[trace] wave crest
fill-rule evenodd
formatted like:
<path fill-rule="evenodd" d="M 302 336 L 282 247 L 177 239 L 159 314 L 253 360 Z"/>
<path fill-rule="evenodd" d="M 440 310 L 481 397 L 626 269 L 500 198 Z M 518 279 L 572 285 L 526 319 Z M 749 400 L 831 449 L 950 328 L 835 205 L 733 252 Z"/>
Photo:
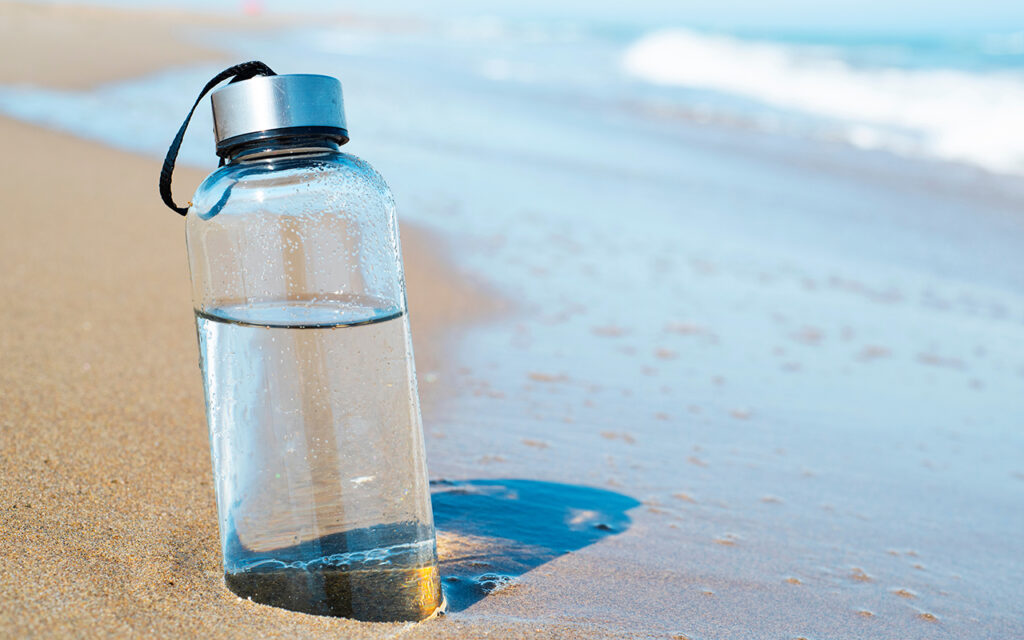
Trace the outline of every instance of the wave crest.
<path fill-rule="evenodd" d="M 627 48 L 621 60 L 626 73 L 650 83 L 702 89 L 745 97 L 768 105 L 842 122 L 846 141 L 859 147 L 884 149 L 907 155 L 920 155 L 975 164 L 997 172 L 1024 173 L 1024 121 L 1020 116 L 1024 101 L 1024 77 L 1007 71 L 974 73 L 940 69 L 857 68 L 843 61 L 837 49 L 740 40 L 729 36 L 703 34 L 683 29 L 665 29 L 647 34 Z"/>

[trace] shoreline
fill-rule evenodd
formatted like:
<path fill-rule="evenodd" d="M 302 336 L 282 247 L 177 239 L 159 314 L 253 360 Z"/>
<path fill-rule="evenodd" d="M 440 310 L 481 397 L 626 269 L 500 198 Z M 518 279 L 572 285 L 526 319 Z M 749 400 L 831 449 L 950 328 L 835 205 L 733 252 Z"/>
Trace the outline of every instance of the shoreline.
<path fill-rule="evenodd" d="M 0 553 L 8 568 L 0 579 L 0 597 L 8 604 L 0 618 L 0 631 L 16 636 L 73 632 L 84 627 L 108 634 L 147 628 L 164 637 L 185 630 L 208 637 L 242 637 L 290 628 L 377 638 L 389 633 L 375 625 L 310 617 L 265 607 L 253 608 L 227 591 L 222 584 L 215 512 L 182 221 L 164 208 L 155 190 L 159 162 L 0 117 L 0 136 L 24 152 L 19 163 L 4 172 L 9 214 L 0 244 L 0 292 L 13 303 L 0 312 L 2 427 Z M 489 307 L 488 297 L 469 285 L 440 258 L 438 241 L 415 227 L 401 228 L 420 375 L 449 365 L 445 353 L 453 323 Z M 179 186 L 199 183 L 201 173 L 184 167 L 176 172 Z M 437 385 L 420 385 L 426 412 L 442 391 Z M 236 619 L 228 631 L 218 629 L 224 615 Z M 50 169 L 45 176 L 35 170 L 44 164 Z"/>
<path fill-rule="evenodd" d="M 157 636 L 248 637 L 259 636 L 385 638 L 408 626 L 316 617 L 248 603 L 226 590 L 223 581 L 182 219 L 166 210 L 156 192 L 160 161 L 6 117 L 0 117 L 0 135 L 19 152 L 17 162 L 8 162 L 2 178 L 7 202 L 4 234 L 0 234 L 0 291 L 9 303 L 0 313 L 0 405 L 4 407 L 0 421 L 0 554 L 7 568 L 0 576 L 0 636 L 144 633 Z M 224 54 L 178 41 L 178 31 L 193 18 L 188 14 L 135 12 L 101 8 L 10 5 L 0 10 L 7 15 L 8 43 L 39 59 L 33 67 L 10 61 L 0 68 L 0 82 L 78 90 L 175 66 L 226 59 Z M 494 295 L 469 282 L 444 259 L 444 241 L 427 231 L 403 222 L 401 231 L 410 313 L 425 418 L 446 392 L 444 384 L 423 384 L 451 365 L 447 355 L 455 328 L 481 320 L 502 306 Z M 182 165 L 175 173 L 178 196 L 201 182 L 204 171 Z M 203 18 L 209 26 L 235 26 L 239 21 Z M 106 49 L 93 49 L 92 38 L 105 39 Z M 85 48 L 104 55 L 78 59 Z"/>
<path fill-rule="evenodd" d="M 0 556 L 10 558 L 0 594 L 12 607 L 0 615 L 0 634 L 45 633 L 316 637 L 698 637 L 918 638 L 1017 635 L 1024 620 L 1010 559 L 1024 553 L 1017 536 L 1024 446 L 1019 426 L 1024 366 L 1014 346 L 1024 339 L 1024 272 L 1015 257 L 1024 245 L 1022 183 L 959 166 L 674 121 L 641 120 L 615 106 L 536 100 L 540 92 L 465 74 L 462 45 L 365 34 L 372 46 L 319 59 L 287 34 L 234 43 L 238 52 L 341 71 L 359 97 L 350 107 L 360 125 L 359 154 L 376 161 L 400 198 L 403 242 L 441 566 L 452 614 L 413 628 L 313 618 L 238 601 L 223 588 L 181 220 L 161 206 L 155 188 L 160 161 L 0 117 L 0 133 L 22 152 L 5 173 L 9 222 L 0 243 L 0 291 L 13 302 L 0 311 L 0 534 Z M 126 83 L 139 118 L 121 114 L 129 143 L 171 125 L 144 110 L 209 77 L 159 84 L 172 71 Z M 51 92 L 67 128 L 84 127 L 121 89 L 114 84 L 79 94 Z M 181 166 L 175 193 L 182 200 L 203 173 Z M 478 113 L 502 122 L 519 136 L 496 140 Z M 418 65 L 393 64 L 397 52 L 439 72 L 425 79 Z M 430 133 L 406 127 L 436 115 Z M 344 28 L 328 44 L 346 44 Z"/>

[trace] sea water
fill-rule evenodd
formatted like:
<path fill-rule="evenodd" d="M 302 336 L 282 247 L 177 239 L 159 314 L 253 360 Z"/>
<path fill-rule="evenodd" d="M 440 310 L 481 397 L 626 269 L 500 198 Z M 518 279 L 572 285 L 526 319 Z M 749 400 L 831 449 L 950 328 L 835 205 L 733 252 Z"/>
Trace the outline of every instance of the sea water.
<path fill-rule="evenodd" d="M 369 297 L 322 303 L 304 301 L 224 307 L 196 313 L 227 583 L 236 594 L 260 602 L 306 612 L 374 620 L 420 619 L 433 612 L 440 600 L 434 534 L 426 484 L 422 436 L 407 318 L 400 309 Z"/>

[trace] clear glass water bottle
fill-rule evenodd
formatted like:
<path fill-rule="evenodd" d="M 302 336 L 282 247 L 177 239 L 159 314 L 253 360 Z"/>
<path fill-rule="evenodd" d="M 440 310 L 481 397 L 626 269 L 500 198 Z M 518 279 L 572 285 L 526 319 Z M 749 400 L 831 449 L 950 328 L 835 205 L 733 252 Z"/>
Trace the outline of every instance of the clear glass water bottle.
<path fill-rule="evenodd" d="M 366 162 L 338 150 L 348 140 L 339 81 L 324 75 L 253 76 L 212 93 L 217 151 L 226 163 L 200 185 L 186 216 L 188 247 L 214 469 L 226 584 L 234 593 L 257 602 L 311 613 L 369 620 L 420 620 L 433 614 L 442 602 L 398 232 L 392 195 L 381 176 Z"/>

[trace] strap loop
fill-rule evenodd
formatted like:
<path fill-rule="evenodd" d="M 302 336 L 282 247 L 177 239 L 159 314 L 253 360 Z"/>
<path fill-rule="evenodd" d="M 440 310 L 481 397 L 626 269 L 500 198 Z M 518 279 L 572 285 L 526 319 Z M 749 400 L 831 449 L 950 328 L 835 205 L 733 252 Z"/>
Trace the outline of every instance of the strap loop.
<path fill-rule="evenodd" d="M 194 112 L 205 95 L 222 82 L 227 79 L 231 78 L 231 83 L 249 79 L 257 75 L 272 76 L 277 74 L 265 64 L 259 61 L 250 61 L 235 65 L 219 73 L 206 84 L 193 105 L 180 128 L 172 141 L 164 160 L 159 179 L 159 190 L 162 200 L 170 209 L 183 216 L 187 215 L 188 207 L 180 207 L 175 204 L 171 191 L 171 184 L 172 176 L 177 157 L 187 128 Z"/>

